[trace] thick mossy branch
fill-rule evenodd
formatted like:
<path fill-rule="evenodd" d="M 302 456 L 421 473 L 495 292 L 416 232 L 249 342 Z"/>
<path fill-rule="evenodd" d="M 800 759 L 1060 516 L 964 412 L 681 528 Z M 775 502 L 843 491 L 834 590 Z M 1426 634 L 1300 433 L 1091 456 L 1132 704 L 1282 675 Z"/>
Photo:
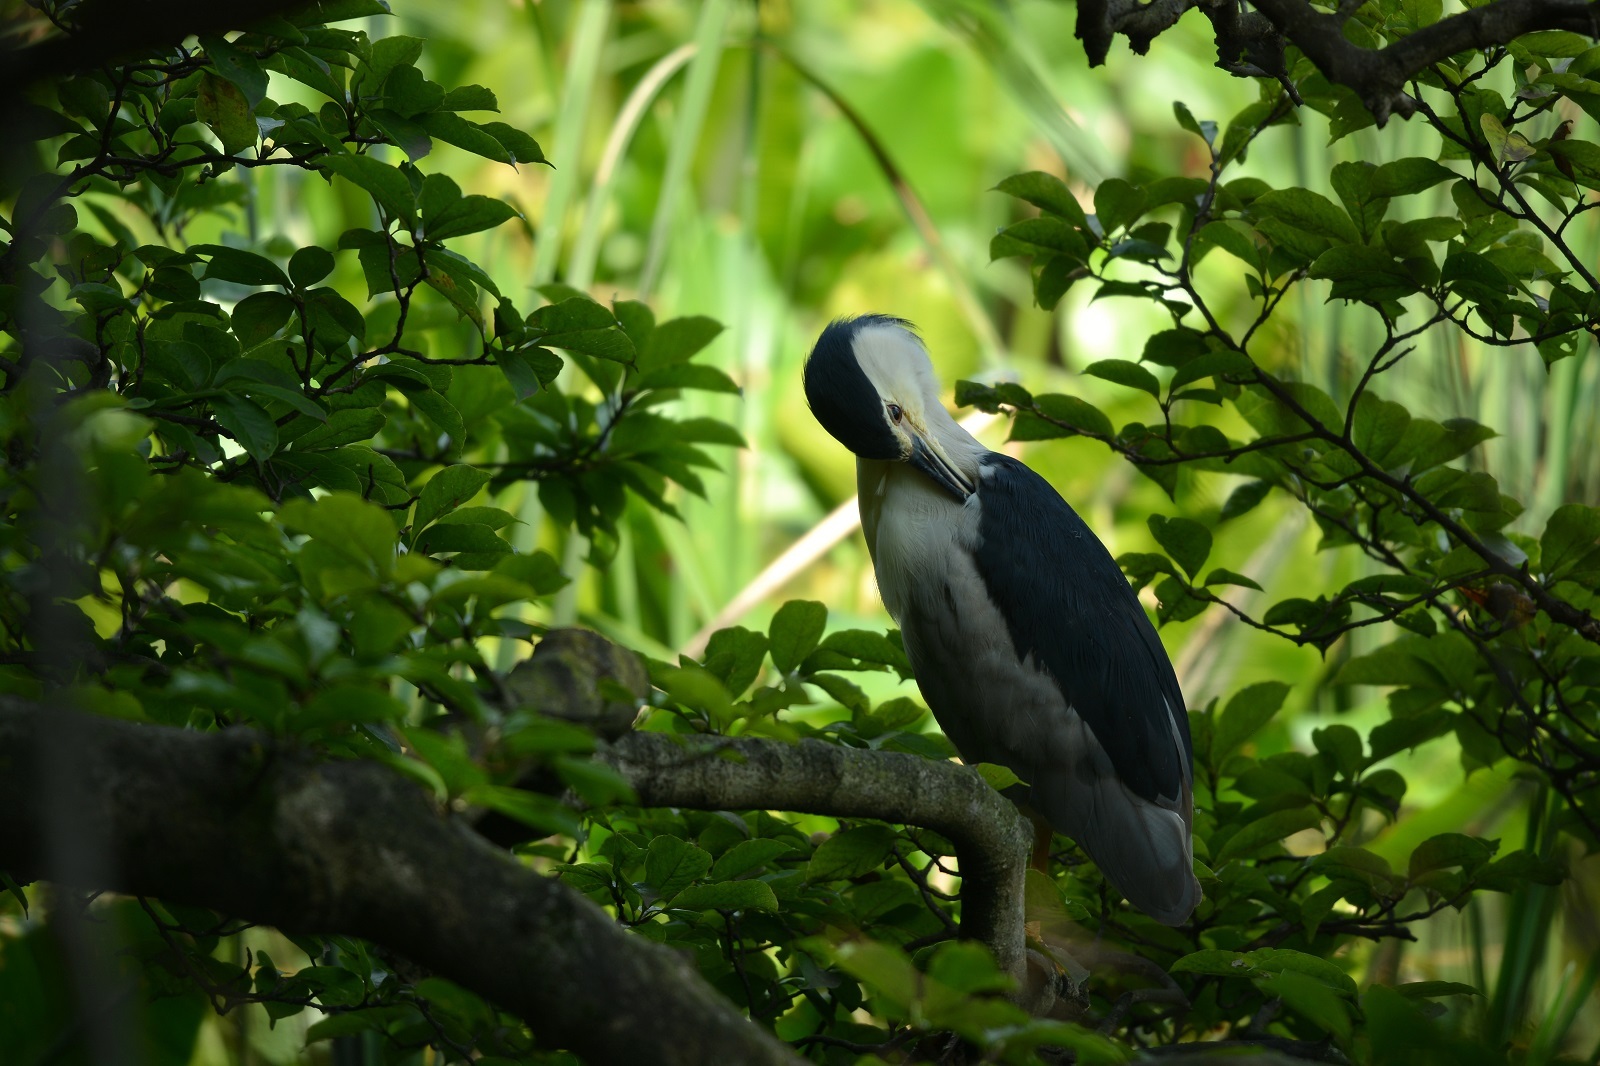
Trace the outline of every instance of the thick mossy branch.
<path fill-rule="evenodd" d="M 20 881 L 40 879 L 196 905 L 295 932 L 355 935 L 392 949 L 523 1017 L 540 1039 L 572 1050 L 591 1063 L 633 1063 L 646 1048 L 651 1062 L 793 1064 L 800 1059 L 746 1019 L 704 982 L 689 959 L 621 930 L 606 914 L 557 881 L 532 872 L 445 812 L 412 782 L 380 765 L 364 762 L 319 762 L 246 729 L 204 734 L 10 703 L 0 707 L 0 867 Z"/>
<path fill-rule="evenodd" d="M 1301 0 L 1247 0 L 1256 13 L 1235 17 L 1229 0 L 1092 0 L 1080 3 L 1076 34 L 1083 43 L 1092 67 L 1103 63 L 1113 34 L 1124 34 L 1134 52 L 1144 55 L 1151 41 L 1192 8 L 1201 8 L 1212 22 L 1220 67 L 1243 76 L 1284 76 L 1280 64 L 1285 43 L 1297 47 L 1328 79 L 1356 91 L 1381 126 L 1393 114 L 1409 117 L 1416 105 L 1404 90 L 1410 81 L 1436 63 L 1463 52 L 1505 45 L 1526 33 L 1543 30 L 1563 30 L 1600 38 L 1600 4 L 1577 0 L 1501 0 L 1452 15 L 1380 49 L 1368 49 L 1347 39 L 1342 31 L 1352 5 L 1341 6 L 1341 14 L 1322 9 Z"/>
<path fill-rule="evenodd" d="M 631 782 L 642 805 L 718 809 L 769 809 L 847 818 L 865 817 L 928 828 L 948 838 L 956 848 L 962 879 L 962 936 L 988 944 L 1002 969 L 1021 979 L 1025 967 L 1023 897 L 1033 831 L 1011 802 L 989 787 L 973 769 L 907 754 L 860 750 L 809 740 L 796 744 L 768 740 L 633 733 L 615 742 L 603 757 Z"/>

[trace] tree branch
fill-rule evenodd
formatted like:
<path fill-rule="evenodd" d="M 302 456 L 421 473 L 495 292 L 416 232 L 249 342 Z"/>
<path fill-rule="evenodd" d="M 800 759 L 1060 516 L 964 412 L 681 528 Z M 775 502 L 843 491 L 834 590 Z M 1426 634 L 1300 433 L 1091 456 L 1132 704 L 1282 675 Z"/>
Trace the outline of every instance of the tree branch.
<path fill-rule="evenodd" d="M 1378 50 L 1368 49 L 1352 43 L 1342 34 L 1343 16 L 1317 10 L 1303 0 L 1250 0 L 1251 5 L 1263 14 L 1330 79 L 1356 91 L 1381 126 L 1394 111 L 1408 118 L 1415 106 L 1403 90 L 1410 79 L 1433 64 L 1461 52 L 1505 44 L 1526 33 L 1559 28 L 1593 37 L 1600 36 L 1600 6 L 1581 0 L 1501 0 L 1451 16 Z"/>
<path fill-rule="evenodd" d="M 445 813 L 413 783 L 380 765 L 366 762 L 314 762 L 307 754 L 247 729 L 209 735 L 9 702 L 0 705 L 0 866 L 18 880 L 43 879 L 202 906 L 290 931 L 355 935 L 392 949 L 523 1017 L 538 1037 L 597 1063 L 634 1063 L 645 1048 L 654 1062 L 797 1064 L 797 1056 L 744 1018 L 703 981 L 689 960 L 620 929 L 607 915 L 563 884 L 529 870 Z"/>
<path fill-rule="evenodd" d="M 839 817 L 866 817 L 929 828 L 955 844 L 962 877 L 962 936 L 988 944 L 1002 970 L 1012 974 L 1024 988 L 1023 884 L 1032 842 L 1032 829 L 1011 802 L 990 788 L 973 769 L 908 754 L 854 749 L 810 740 L 796 744 L 751 738 L 687 738 L 657 733 L 633 733 L 618 740 L 601 757 L 631 782 L 643 805 L 709 809 L 772 809 Z"/>
<path fill-rule="evenodd" d="M 1305 0 L 1247 0 L 1258 14 L 1239 15 L 1229 0 L 1094 0 L 1080 3 L 1075 35 L 1083 42 L 1091 67 L 1103 63 L 1113 34 L 1123 34 L 1136 54 L 1145 55 L 1153 39 L 1171 27 L 1191 8 L 1200 8 L 1212 22 L 1220 67 L 1241 76 L 1284 77 L 1283 48 L 1286 42 L 1299 48 L 1329 80 L 1346 86 L 1358 93 L 1381 127 L 1393 113 L 1409 118 L 1417 105 L 1405 91 L 1408 81 L 1438 62 L 1463 52 L 1502 45 L 1533 31 L 1557 29 L 1600 38 L 1600 4 L 1581 0 L 1501 0 L 1453 15 L 1380 49 L 1365 48 L 1347 39 L 1342 31 L 1348 15 L 1315 8 Z"/>

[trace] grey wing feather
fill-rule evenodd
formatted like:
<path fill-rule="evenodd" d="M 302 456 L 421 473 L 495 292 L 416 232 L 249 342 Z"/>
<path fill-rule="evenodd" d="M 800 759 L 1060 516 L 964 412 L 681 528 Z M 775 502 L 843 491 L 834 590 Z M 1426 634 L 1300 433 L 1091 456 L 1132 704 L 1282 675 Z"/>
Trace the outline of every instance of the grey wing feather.
<path fill-rule="evenodd" d="M 1018 664 L 1044 670 L 1059 689 L 1065 706 L 1045 731 L 1051 742 L 1033 751 L 1029 767 L 1013 767 L 1031 783 L 1031 803 L 1056 827 L 1078 841 L 1129 901 L 1160 921 L 1178 925 L 1187 918 L 1201 895 L 1192 871 L 1192 754 L 1185 707 L 1169 658 L 1123 575 L 1102 544 L 1052 487 L 1027 467 L 999 454 L 985 457 L 979 494 L 982 511 L 974 563 L 1008 628 Z"/>

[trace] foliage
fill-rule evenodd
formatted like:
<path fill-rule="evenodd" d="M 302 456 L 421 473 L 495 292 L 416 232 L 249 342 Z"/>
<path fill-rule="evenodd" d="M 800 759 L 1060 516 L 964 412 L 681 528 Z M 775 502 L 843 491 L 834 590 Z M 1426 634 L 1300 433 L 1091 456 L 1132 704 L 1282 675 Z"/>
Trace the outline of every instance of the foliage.
<path fill-rule="evenodd" d="M 1379 1063 L 1433 1051 L 1455 1061 L 1550 1060 L 1595 983 L 1592 966 L 1545 1029 L 1527 1028 L 1536 936 L 1489 981 L 1399 981 L 1372 961 L 1441 916 L 1505 894 L 1512 928 L 1547 926 L 1568 859 L 1599 844 L 1595 590 L 1600 578 L 1600 510 L 1574 502 L 1529 517 L 1480 460 L 1492 430 L 1468 418 L 1430 418 L 1386 385 L 1438 334 L 1538 353 L 1550 368 L 1588 358 L 1600 313 L 1584 231 L 1600 166 L 1572 119 L 1594 103 L 1589 42 L 1556 32 L 1457 57 L 1421 75 L 1413 96 L 1438 142 L 1386 163 L 1339 162 L 1325 191 L 1243 172 L 1301 114 L 1276 80 L 1225 126 L 1175 111 L 1205 161 L 1200 177 L 1176 167 L 1083 185 L 1033 170 L 999 183 L 1017 211 L 989 248 L 996 260 L 1032 257 L 1031 293 L 1046 310 L 1091 294 L 1161 318 L 1138 359 L 1098 359 L 1067 396 L 994 381 L 962 383 L 957 402 L 1014 414 L 1013 441 L 1091 439 L 1132 463 L 1182 512 L 1149 519 L 1150 549 L 1119 559 L 1173 633 L 1216 614 L 1334 658 L 1339 699 L 1383 687 L 1387 714 L 1368 729 L 1333 720 L 1290 734 L 1310 701 L 1285 678 L 1238 685 L 1190 710 L 1196 753 L 1196 853 L 1207 899 L 1188 928 L 1171 931 L 1126 908 L 1071 843 L 1058 838 L 1053 877 L 1030 882 L 1032 904 L 1086 932 L 1040 931 L 1064 961 L 1093 937 L 1104 944 L 1073 1020 L 1027 1018 L 982 950 L 954 939 L 960 912 L 949 843 L 914 827 L 741 812 L 637 809 L 583 729 L 520 705 L 505 669 L 564 609 L 549 603 L 610 564 L 599 600 L 638 623 L 628 640 L 651 658 L 643 728 L 687 735 L 759 735 L 945 758 L 951 751 L 913 698 L 898 635 L 812 600 L 788 601 L 762 626 L 718 629 L 694 655 L 668 655 L 686 637 L 639 608 L 635 574 L 653 566 L 683 585 L 694 554 L 666 531 L 680 512 L 703 537 L 706 448 L 743 439 L 684 389 L 718 397 L 739 387 L 705 352 L 721 327 L 695 314 L 657 322 L 646 303 L 543 283 L 536 309 L 465 249 L 531 220 L 431 167 L 448 149 L 531 170 L 545 155 L 484 87 L 431 81 L 424 42 L 330 25 L 383 12 L 382 4 L 325 2 L 308 13 L 44 87 L 28 112 L 38 175 L 7 194 L 0 302 L 4 333 L 4 691 L 138 720 L 206 730 L 244 723 L 333 757 L 382 760 L 463 812 L 494 811 L 525 827 L 517 854 L 577 889 L 641 937 L 681 948 L 729 1001 L 816 1061 L 964 1054 L 1025 1063 L 1067 1047 L 1083 1062 L 1124 1061 L 1134 1048 L 1219 1036 Z M 100 904 L 127 952 L 148 1039 L 190 1049 L 204 1024 L 195 989 L 220 1013 L 255 1011 L 371 1061 L 400 1061 L 426 1045 L 446 1060 L 563 1061 L 476 995 L 345 936 L 292 939 L 160 900 Z M 1523 846 L 1457 823 L 1395 836 L 1411 782 L 1395 765 L 1442 750 L 1483 778 L 1513 759 L 1534 785 Z M 29 1052 L 55 1040 L 69 993 L 44 923 L 3 929 L 2 1002 Z M 1371 338 L 1350 381 L 1319 388 L 1283 350 L 1283 323 L 1306 293 L 1342 302 Z M 1253 517 L 1308 512 L 1330 557 L 1359 558 L 1329 588 L 1251 567 L 1237 545 Z M 359 219 L 327 247 L 260 227 L 267 170 L 293 175 L 308 204 L 325 194 Z M 1371 123 L 1359 102 L 1300 59 L 1287 80 L 1346 143 Z M 1365 7 L 1350 25 L 1375 40 L 1399 39 L 1416 12 Z M 15 885 L 7 915 L 72 908 L 66 894 Z M 1214 508 L 1196 485 L 1232 487 Z"/>

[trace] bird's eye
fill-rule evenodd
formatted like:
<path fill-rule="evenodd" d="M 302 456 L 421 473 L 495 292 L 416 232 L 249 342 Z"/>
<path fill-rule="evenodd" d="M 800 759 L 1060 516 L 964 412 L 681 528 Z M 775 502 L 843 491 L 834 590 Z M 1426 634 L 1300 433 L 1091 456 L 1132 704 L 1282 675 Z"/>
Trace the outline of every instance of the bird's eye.
<path fill-rule="evenodd" d="M 887 409 L 889 416 L 894 424 L 898 425 L 901 421 L 903 412 L 900 406 L 891 403 L 887 405 Z"/>

